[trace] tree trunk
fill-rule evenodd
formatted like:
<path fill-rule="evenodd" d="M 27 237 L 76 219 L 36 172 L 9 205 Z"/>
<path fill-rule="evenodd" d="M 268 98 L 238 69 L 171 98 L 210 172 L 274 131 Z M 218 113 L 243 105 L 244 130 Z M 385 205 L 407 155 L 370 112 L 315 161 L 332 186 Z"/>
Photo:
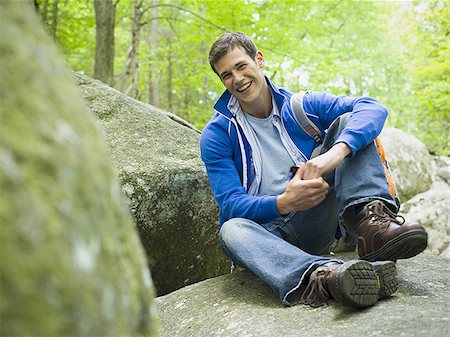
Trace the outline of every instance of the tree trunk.
<path fill-rule="evenodd" d="M 48 29 L 47 22 L 48 6 L 48 0 L 44 0 L 42 11 L 42 12 L 41 16 L 43 21 L 46 28 L 47 29 Z"/>
<path fill-rule="evenodd" d="M 202 76 L 202 80 L 203 98 L 204 103 L 203 103 L 206 109 L 207 110 L 211 109 L 211 105 L 208 93 L 209 90 L 208 77 L 206 74 Z M 206 65 L 208 52 L 207 49 L 206 42 L 203 38 L 200 45 L 201 56 L 199 60 L 200 64 Z M 206 18 L 206 4 L 204 4 L 201 10 L 202 16 Z M 201 28 L 203 32 L 203 36 L 206 36 L 205 26 L 203 25 L 202 24 Z"/>
<path fill-rule="evenodd" d="M 173 67 L 172 60 L 172 48 L 171 39 L 172 38 L 168 37 L 168 49 L 169 47 L 168 54 L 168 75 L 167 96 L 167 105 L 168 103 L 167 109 L 171 112 L 173 112 L 173 103 L 172 74 Z"/>
<path fill-rule="evenodd" d="M 155 61 L 157 57 L 156 51 L 156 47 L 158 43 L 159 37 L 159 20 L 155 18 L 157 18 L 159 14 L 158 8 L 159 0 L 155 0 L 152 5 L 154 6 L 153 8 L 151 29 L 148 40 L 151 52 L 150 63 L 150 68 L 148 74 L 148 99 L 149 103 L 155 106 L 159 107 L 160 105 L 159 80 L 155 64 Z"/>
<path fill-rule="evenodd" d="M 96 19 L 96 45 L 94 71 L 94 78 L 98 79 L 112 86 L 114 81 L 114 56 L 115 42 L 114 38 L 115 18 L 115 8 L 111 0 L 94 0 L 95 13 Z"/>
<path fill-rule="evenodd" d="M 41 10 L 39 1 L 37 0 L 33 0 L 34 8 L 36 12 L 37 13 L 38 13 L 43 23 L 46 30 L 48 31 L 47 21 L 48 5 L 49 0 L 44 0 L 42 4 L 42 10 Z"/>
<path fill-rule="evenodd" d="M 54 39 L 56 40 L 57 30 L 57 23 L 58 5 L 58 0 L 54 0 L 53 4 L 52 13 L 52 20 L 51 33 Z"/>
<path fill-rule="evenodd" d="M 141 18 L 143 13 L 142 6 L 142 0 L 135 0 L 134 2 L 132 19 L 131 40 L 130 46 L 127 53 L 127 59 L 123 71 L 121 75 L 121 80 L 120 87 L 122 92 L 132 97 L 138 98 L 139 94 L 138 78 L 139 62 L 139 48 L 140 40 Z"/>

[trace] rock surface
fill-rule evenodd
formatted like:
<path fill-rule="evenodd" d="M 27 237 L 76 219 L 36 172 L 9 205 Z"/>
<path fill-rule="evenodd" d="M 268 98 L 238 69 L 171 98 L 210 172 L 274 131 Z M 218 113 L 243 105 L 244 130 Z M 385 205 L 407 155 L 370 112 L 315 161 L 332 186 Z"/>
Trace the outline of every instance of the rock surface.
<path fill-rule="evenodd" d="M 380 136 L 384 147 L 386 151 L 386 156 L 389 162 L 401 201 L 405 202 L 418 194 L 428 190 L 432 185 L 431 168 L 432 158 L 424 144 L 414 136 L 394 128 L 384 128 Z"/>
<path fill-rule="evenodd" d="M 433 254 L 450 258 L 450 177 L 450 158 L 446 157 L 435 157 L 432 163 L 432 175 L 433 183 L 431 189 L 415 196 L 402 205 L 400 213 L 410 222 L 414 221 L 424 225 L 429 235 L 427 251 Z"/>
<path fill-rule="evenodd" d="M 161 336 L 174 337 L 202 336 L 251 337 L 306 336 L 310 337 L 395 336 L 422 337 L 441 337 L 449 335 L 450 318 L 449 259 L 437 257 L 426 254 L 421 254 L 409 260 L 401 260 L 396 264 L 400 286 L 398 291 L 388 299 L 380 301 L 374 306 L 363 310 L 349 308 L 332 301 L 328 307 L 312 308 L 302 305 L 286 308 L 282 306 L 274 292 L 251 274 L 244 271 L 234 273 L 201 282 L 181 289 L 168 295 L 157 298 L 161 328 Z M 349 254 L 339 256 L 345 259 L 350 259 L 356 257 Z"/>
<path fill-rule="evenodd" d="M 0 192 L 0 336 L 157 336 L 152 284 L 144 253 L 131 217 L 123 199 L 105 143 L 99 135 L 69 72 L 49 37 L 45 33 L 30 3 L 26 1 L 0 1 L 0 8 Z"/>
<path fill-rule="evenodd" d="M 229 268 L 229 262 L 221 252 L 217 241 L 219 225 L 217 205 L 210 191 L 206 174 L 199 155 L 199 133 L 174 121 L 159 109 L 135 100 L 93 79 L 77 74 L 76 79 L 90 108 L 99 118 L 106 137 L 123 190 L 136 221 L 151 267 L 156 288 L 159 294 L 164 294 L 189 284 L 225 273 Z"/>

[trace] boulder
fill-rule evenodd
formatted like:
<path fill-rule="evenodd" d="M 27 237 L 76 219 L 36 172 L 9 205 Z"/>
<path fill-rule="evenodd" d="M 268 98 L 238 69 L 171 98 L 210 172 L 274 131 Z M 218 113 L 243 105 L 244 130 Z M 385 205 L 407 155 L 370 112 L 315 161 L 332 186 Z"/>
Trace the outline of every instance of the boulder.
<path fill-rule="evenodd" d="M 432 166 L 432 179 L 434 183 L 437 182 L 444 182 L 449 185 L 450 185 L 450 157 L 439 156 L 435 156 L 433 157 Z"/>
<path fill-rule="evenodd" d="M 404 202 L 410 199 L 414 196 L 429 189 L 432 183 L 431 172 L 431 165 L 432 159 L 426 147 L 422 142 L 412 135 L 398 129 L 392 128 L 385 128 L 380 135 L 386 154 L 397 188 L 401 201 Z"/>
<path fill-rule="evenodd" d="M 164 111 L 131 98 L 100 82 L 79 74 L 74 75 L 90 108 L 98 117 L 108 143 L 122 188 L 134 217 L 150 263 L 157 292 L 161 295 L 198 281 L 223 274 L 229 270 L 229 262 L 220 250 L 217 242 L 219 225 L 218 220 L 218 207 L 210 191 L 209 184 L 199 153 L 199 133 L 187 124 L 183 125 L 174 120 Z"/>
<path fill-rule="evenodd" d="M 267 286 L 250 273 L 243 271 L 236 272 L 188 286 L 165 296 L 157 298 L 161 328 L 161 336 L 192 337 L 196 336 L 259 337 L 298 336 L 319 337 L 328 336 L 332 337 L 345 336 L 349 337 L 374 336 L 440 337 L 449 335 L 450 290 L 448 281 L 450 276 L 450 259 L 421 254 L 411 259 L 401 260 L 397 263 L 399 290 L 389 298 L 380 301 L 372 307 L 361 310 L 345 307 L 331 300 L 329 306 L 324 306 L 314 309 L 303 304 L 287 308 L 282 306 L 276 294 Z M 346 259 L 355 258 L 355 255 L 348 254 L 337 256 Z"/>
<path fill-rule="evenodd" d="M 432 161 L 432 177 L 433 183 L 431 189 L 415 196 L 402 205 L 400 212 L 409 222 L 415 221 L 425 226 L 429 236 L 427 250 L 433 254 L 444 256 L 450 258 L 450 201 L 450 187 L 449 183 L 450 167 L 450 158 L 446 157 L 434 157 Z"/>
<path fill-rule="evenodd" d="M 0 6 L 0 98 L 0 225 L 0 336 L 156 336 L 158 327 L 155 316 L 154 291 L 144 252 L 131 217 L 123 199 L 107 148 L 83 102 L 69 72 L 51 39 L 46 34 L 29 1 L 1 1 Z"/>

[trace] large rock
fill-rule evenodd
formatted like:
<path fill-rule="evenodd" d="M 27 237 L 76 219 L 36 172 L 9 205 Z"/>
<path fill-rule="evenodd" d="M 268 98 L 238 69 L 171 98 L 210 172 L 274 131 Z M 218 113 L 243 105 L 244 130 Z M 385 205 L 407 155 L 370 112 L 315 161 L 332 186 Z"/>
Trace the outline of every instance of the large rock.
<path fill-rule="evenodd" d="M 217 241 L 219 225 L 218 220 L 218 208 L 210 190 L 204 167 L 199 157 L 199 133 L 192 129 L 174 121 L 163 111 L 135 100 L 97 81 L 78 74 L 76 78 L 84 96 L 91 109 L 100 119 L 122 184 L 122 188 L 128 200 L 149 259 L 157 291 L 161 295 L 197 281 L 223 274 L 229 269 L 229 263 L 220 250 Z"/>
<path fill-rule="evenodd" d="M 198 336 L 257 337 L 299 336 L 318 337 L 328 336 L 332 337 L 389 336 L 428 337 L 440 337 L 449 335 L 450 290 L 448 281 L 450 276 L 450 260 L 426 254 L 422 254 L 409 260 L 400 260 L 397 264 L 399 283 L 399 290 L 390 298 L 378 302 L 375 306 L 362 310 L 349 308 L 332 301 L 328 307 L 312 308 L 302 305 L 286 308 L 281 305 L 276 294 L 267 286 L 247 272 L 237 272 L 198 283 L 184 288 L 165 296 L 157 298 L 162 336 L 194 337 Z M 346 259 L 356 256 L 344 255 Z"/>
<path fill-rule="evenodd" d="M 436 157 L 432 162 L 432 172 L 433 184 L 430 190 L 419 194 L 415 196 L 402 205 L 401 209 L 401 213 L 409 222 L 414 221 L 418 222 L 425 226 L 429 236 L 427 251 L 432 253 L 450 258 L 450 191 L 450 158 L 446 157 Z"/>
<path fill-rule="evenodd" d="M 45 34 L 29 1 L 0 1 L 0 102 L 0 280 L 0 336 L 157 336 L 152 283 L 142 247 L 130 214 L 126 207 L 104 142 L 100 137 L 72 79 L 51 40 Z"/>
<path fill-rule="evenodd" d="M 414 196 L 429 189 L 432 183 L 431 172 L 431 165 L 432 159 L 426 147 L 422 142 L 412 135 L 398 129 L 392 128 L 385 128 L 382 132 L 380 137 L 383 143 L 386 153 L 398 191 L 401 200 L 404 202 L 410 199 Z"/>

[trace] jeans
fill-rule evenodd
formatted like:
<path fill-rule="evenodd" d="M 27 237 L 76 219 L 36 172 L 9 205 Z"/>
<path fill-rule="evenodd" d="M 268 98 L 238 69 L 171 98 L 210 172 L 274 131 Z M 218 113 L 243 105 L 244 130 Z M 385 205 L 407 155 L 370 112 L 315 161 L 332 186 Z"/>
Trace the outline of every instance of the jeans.
<path fill-rule="evenodd" d="M 381 161 L 374 143 L 371 143 L 352 157 L 347 157 L 335 170 L 324 177 L 330 186 L 326 199 L 318 205 L 305 211 L 298 211 L 264 224 L 259 224 L 251 220 L 242 218 L 234 218 L 225 222 L 220 229 L 219 239 L 222 250 L 235 263 L 251 272 L 271 287 L 277 294 L 284 305 L 289 306 L 297 304 L 308 281 L 310 273 L 320 265 L 333 261 L 343 263 L 341 261 L 319 256 L 334 241 L 338 227 L 343 234 L 347 231 L 354 234 L 357 230 L 352 220 L 355 205 L 366 203 L 376 199 L 383 201 L 396 212 L 397 205 L 392 198 Z M 345 125 L 348 115 L 343 115 L 334 122 L 327 132 L 321 152 L 325 152 L 330 148 Z"/>

